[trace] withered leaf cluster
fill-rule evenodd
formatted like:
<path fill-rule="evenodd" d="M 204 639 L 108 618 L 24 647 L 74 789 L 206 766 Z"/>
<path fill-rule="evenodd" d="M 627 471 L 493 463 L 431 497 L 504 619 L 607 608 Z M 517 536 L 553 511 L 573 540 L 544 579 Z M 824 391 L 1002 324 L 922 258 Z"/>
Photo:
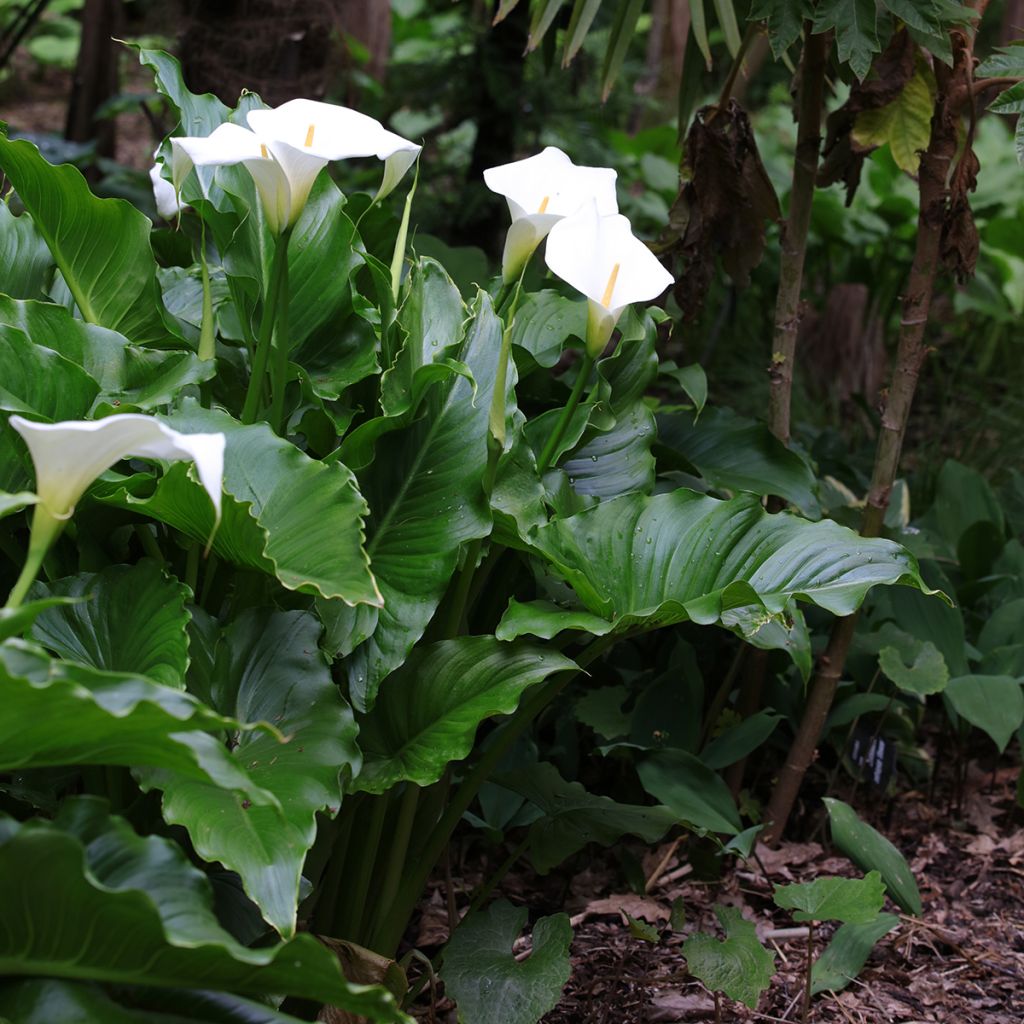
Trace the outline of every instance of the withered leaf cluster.
<path fill-rule="evenodd" d="M 698 314 L 710 285 L 718 257 L 731 279 L 739 285 L 747 285 L 751 271 L 761 262 L 765 241 L 766 222 L 780 219 L 779 202 L 761 160 L 747 114 L 734 99 L 723 107 L 708 106 L 698 111 L 686 139 L 682 172 L 684 182 L 670 211 L 669 223 L 659 242 L 660 251 L 679 257 L 683 267 L 676 277 L 675 296 L 687 319 Z"/>
<path fill-rule="evenodd" d="M 845 185 L 847 206 L 851 203 L 860 181 L 864 160 L 876 147 L 860 145 L 852 134 L 857 117 L 863 112 L 882 108 L 896 100 L 913 75 L 915 68 L 916 46 L 905 29 L 900 29 L 893 37 L 888 46 L 874 61 L 871 74 L 862 81 L 855 81 L 846 102 L 827 118 L 822 164 L 818 176 L 818 186 L 827 186 L 839 182 Z"/>

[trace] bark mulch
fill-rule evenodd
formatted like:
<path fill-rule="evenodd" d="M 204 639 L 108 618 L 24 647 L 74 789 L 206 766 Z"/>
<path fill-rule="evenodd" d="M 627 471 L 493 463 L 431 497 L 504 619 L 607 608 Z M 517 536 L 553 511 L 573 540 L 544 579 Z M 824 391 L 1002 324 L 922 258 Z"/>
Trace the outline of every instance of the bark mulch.
<path fill-rule="evenodd" d="M 771 902 L 772 885 L 808 881 L 822 875 L 861 876 L 855 865 L 822 842 L 785 842 L 776 849 L 758 848 L 759 859 L 728 867 L 720 882 L 695 882 L 684 844 L 667 843 L 642 853 L 649 891 L 641 895 L 627 890 L 613 855 L 593 849 L 586 868 L 567 878 L 538 878 L 525 867 L 506 878 L 501 894 L 547 913 L 564 908 L 571 916 L 575 934 L 571 952 L 573 972 L 558 1005 L 542 1024 L 678 1024 L 716 1020 L 715 997 L 687 973 L 680 949 L 687 936 L 698 930 L 722 937 L 712 910 L 717 902 L 739 907 L 776 958 L 776 975 L 755 1011 L 722 997 L 717 1018 L 723 1022 L 801 1022 L 807 931 Z M 1015 768 L 989 774 L 971 765 L 958 809 L 938 808 L 923 792 L 901 794 L 883 831 L 905 854 L 918 881 L 925 909 L 921 919 L 906 918 L 876 945 L 861 975 L 843 991 L 816 995 L 809 1020 L 817 1024 L 1022 1024 L 1024 1020 L 1024 825 L 1014 800 Z M 447 936 L 443 883 L 423 909 L 417 945 L 436 946 Z M 421 1020 L 455 1021 L 451 1003 L 443 1000 L 422 1008 Z M 654 925 L 662 936 L 656 944 L 638 937 L 626 916 Z M 474 871 L 456 872 L 454 888 L 459 897 L 477 881 Z M 680 933 L 669 930 L 671 906 L 681 902 L 687 917 Z M 835 928 L 824 924 L 816 929 L 816 953 L 823 949 Z M 529 939 L 516 942 L 517 958 L 529 956 Z"/>

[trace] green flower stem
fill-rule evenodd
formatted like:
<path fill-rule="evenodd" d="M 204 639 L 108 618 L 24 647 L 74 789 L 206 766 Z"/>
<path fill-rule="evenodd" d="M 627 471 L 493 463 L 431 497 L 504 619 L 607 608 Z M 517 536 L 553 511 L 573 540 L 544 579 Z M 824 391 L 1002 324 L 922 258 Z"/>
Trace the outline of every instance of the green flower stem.
<path fill-rule="evenodd" d="M 283 300 L 279 302 L 276 326 L 273 337 L 271 368 L 271 407 L 268 422 L 275 433 L 282 434 L 284 426 L 284 399 L 287 386 L 287 369 L 290 352 L 288 266 L 287 257 L 281 261 L 283 265 L 280 286 Z"/>
<path fill-rule="evenodd" d="M 291 230 L 285 230 L 277 238 L 271 266 L 270 278 L 252 366 L 252 370 L 240 419 L 245 424 L 252 424 L 256 419 L 268 365 L 278 308 L 282 296 L 287 303 L 287 295 L 282 295 L 287 283 L 287 251 Z"/>
<path fill-rule="evenodd" d="M 341 914 L 340 902 L 346 868 L 349 864 L 348 854 L 354 832 L 355 813 L 361 803 L 360 794 L 344 796 L 338 814 L 330 825 L 331 831 L 328 858 L 317 887 L 312 898 L 312 930 L 317 934 L 333 936 L 339 934 L 337 923 Z"/>
<path fill-rule="evenodd" d="M 145 523 L 139 523 L 135 525 L 135 533 L 146 555 L 161 565 L 165 565 L 166 561 L 149 524 Z"/>
<path fill-rule="evenodd" d="M 381 837 L 390 801 L 386 793 L 369 799 L 369 821 L 366 825 L 366 830 L 359 838 L 352 877 L 352 887 L 346 893 L 349 898 L 339 917 L 340 937 L 365 945 L 362 926 L 374 868 L 377 861 Z"/>
<path fill-rule="evenodd" d="M 28 553 L 24 565 L 4 607 L 9 610 L 20 607 L 28 591 L 38 574 L 47 553 L 64 526 L 64 522 L 55 518 L 40 505 L 37 505 L 33 514 Z"/>
<path fill-rule="evenodd" d="M 198 357 L 202 360 L 212 360 L 215 356 L 215 329 L 213 311 L 212 292 L 207 262 L 205 235 L 205 221 L 201 221 L 200 259 L 201 277 L 203 291 L 201 328 L 198 349 Z"/>
<path fill-rule="evenodd" d="M 416 854 L 416 866 L 405 875 L 393 905 L 386 910 L 376 934 L 379 938 L 376 951 L 386 955 L 393 953 L 405 929 L 408 919 L 420 896 L 428 878 L 451 835 L 482 786 L 518 738 L 531 725 L 538 714 L 552 702 L 577 675 L 622 637 L 610 635 L 593 642 L 576 660 L 578 668 L 561 673 L 526 698 L 515 713 L 504 725 L 459 786 L 444 812 Z"/>
<path fill-rule="evenodd" d="M 538 472 L 541 476 L 550 466 L 559 446 L 577 408 L 594 364 L 594 359 L 589 353 L 585 352 L 580 366 L 578 375 L 567 404 L 563 409 L 538 459 L 537 466 Z"/>
<path fill-rule="evenodd" d="M 368 948 L 373 949 L 383 925 L 387 919 L 387 913 L 395 898 L 405 869 L 408 850 L 418 807 L 421 790 L 419 786 L 407 780 L 399 807 L 398 816 L 390 846 L 390 851 L 385 876 L 379 891 L 378 912 L 368 937 Z"/>

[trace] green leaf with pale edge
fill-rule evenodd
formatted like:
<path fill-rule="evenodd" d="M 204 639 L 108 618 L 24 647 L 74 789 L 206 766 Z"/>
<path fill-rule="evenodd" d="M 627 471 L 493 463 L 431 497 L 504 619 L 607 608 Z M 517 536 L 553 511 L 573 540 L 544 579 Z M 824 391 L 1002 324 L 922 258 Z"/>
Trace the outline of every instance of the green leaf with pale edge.
<path fill-rule="evenodd" d="M 860 973 L 876 943 L 899 924 L 899 916 L 882 912 L 872 921 L 857 924 L 851 923 L 842 925 L 812 967 L 812 994 L 827 991 L 838 992 L 848 986 Z"/>
<path fill-rule="evenodd" d="M 921 153 L 928 148 L 931 131 L 931 124 L 936 88 L 934 74 L 929 66 L 919 57 L 914 73 L 894 100 L 882 107 L 864 110 L 857 115 L 851 135 L 858 144 L 866 148 L 888 145 L 898 167 L 910 174 L 917 174 Z"/>
<path fill-rule="evenodd" d="M 883 647 L 879 652 L 879 669 L 900 691 L 924 695 L 937 693 L 944 690 L 949 680 L 949 670 L 941 653 L 930 641 L 924 641 L 916 655 L 912 664 L 908 666 L 898 650 L 891 646 Z"/>
<path fill-rule="evenodd" d="M 7 175 L 47 244 L 85 320 L 120 332 L 137 344 L 167 340 L 170 335 L 156 277 L 156 264 L 149 240 L 152 225 L 146 216 L 122 199 L 99 199 L 93 195 L 80 171 L 69 165 L 53 166 L 47 163 L 34 145 L 26 141 L 11 141 L 0 133 L 0 168 Z"/>
<path fill-rule="evenodd" d="M 995 675 L 966 675 L 950 680 L 943 694 L 957 713 L 971 724 L 981 729 L 993 740 L 1000 752 L 1004 751 L 1014 733 L 1024 722 L 1024 694 L 1019 681 L 1015 677 Z"/>
<path fill-rule="evenodd" d="M 213 376 L 217 365 L 211 360 L 200 360 L 192 351 L 147 349 L 133 345 L 120 333 L 75 319 L 65 307 L 43 302 L 19 301 L 0 295 L 0 321 L 22 330 L 38 346 L 50 349 L 79 366 L 97 382 L 101 390 L 99 401 L 146 410 L 170 403 L 185 385 L 201 382 Z"/>
<path fill-rule="evenodd" d="M 301 935 L 287 943 L 256 949 L 242 946 L 221 928 L 212 910 L 212 896 L 206 876 L 188 863 L 178 845 L 157 836 L 139 838 L 123 820 L 106 818 L 101 800 L 81 798 L 65 803 L 57 822 L 0 820 L 0 903 L 5 907 L 4 928 L 0 930 L 0 974 L 39 975 L 116 984 L 141 984 L 176 988 L 197 986 L 262 996 L 292 994 L 327 1002 L 382 1021 L 404 1021 L 390 994 L 379 988 L 352 986 L 343 979 L 335 956 L 310 936 Z"/>
<path fill-rule="evenodd" d="M 556 672 L 574 669 L 576 664 L 557 652 L 524 643 L 502 643 L 489 636 L 450 639 L 417 649 L 404 665 L 385 679 L 373 710 L 360 717 L 359 743 L 365 759 L 362 771 L 352 781 L 353 790 L 381 794 L 404 779 L 422 787 L 437 781 L 448 763 L 469 755 L 479 723 L 492 716 L 514 712 L 524 692 Z"/>
<path fill-rule="evenodd" d="M 777 906 L 793 911 L 794 920 L 802 922 L 837 920 L 846 923 L 863 924 L 876 918 L 883 905 L 886 889 L 879 871 L 873 870 L 862 879 L 852 879 L 837 877 L 820 877 L 809 883 L 798 883 L 775 887 L 773 897 Z"/>
<path fill-rule="evenodd" d="M 848 63 L 857 77 L 863 79 L 869 71 L 873 57 L 881 48 L 877 25 L 878 14 L 875 0 L 820 0 L 814 11 L 813 31 L 818 34 L 834 28 L 839 60 Z"/>
<path fill-rule="evenodd" d="M 58 1021 L 79 1024 L 301 1024 L 298 1018 L 276 1011 L 264 1003 L 227 993 L 187 990 L 159 990 L 148 998 L 137 990 L 131 992 L 132 1008 L 119 1004 L 94 983 L 72 982 L 54 979 L 34 978 L 0 984 L 0 1019 L 16 1020 L 21 1024 L 53 1024 Z M 140 1000 L 146 1004 L 144 1009 L 137 1008 Z"/>
<path fill-rule="evenodd" d="M 0 202 L 0 279 L 5 293 L 19 299 L 40 299 L 44 297 L 53 274 L 53 259 L 45 242 L 28 215 L 15 217 L 6 203 Z"/>
<path fill-rule="evenodd" d="M 541 875 L 546 873 L 592 842 L 608 847 L 626 835 L 634 835 L 650 845 L 656 842 L 678 821 L 676 816 L 669 808 L 618 803 L 606 797 L 589 794 L 581 784 L 564 780 L 553 764 L 537 763 L 528 767 L 494 777 L 494 783 L 522 796 L 544 812 L 530 827 L 529 850 L 532 865 Z"/>
<path fill-rule="evenodd" d="M 339 463 L 329 465 L 313 460 L 264 424 L 244 426 L 222 411 L 201 409 L 193 400 L 185 400 L 182 410 L 162 420 L 182 433 L 223 432 L 226 436 L 223 520 L 213 539 L 212 550 L 229 562 L 272 574 L 288 589 L 340 599 L 349 604 L 380 604 L 380 599 L 363 545 L 362 518 L 367 508 L 350 471 Z M 116 483 L 109 478 L 97 485 L 92 493 L 102 501 L 162 520 L 204 544 L 213 532 L 213 511 L 208 498 L 183 464 L 177 464 L 155 482 L 150 474 L 139 474 Z"/>
<path fill-rule="evenodd" d="M 832 838 L 838 848 L 863 870 L 880 872 L 889 896 L 907 913 L 918 916 L 923 912 L 919 890 L 905 858 L 893 844 L 870 825 L 860 819 L 851 806 L 836 799 L 825 797 L 824 801 L 829 815 Z"/>
<path fill-rule="evenodd" d="M 218 709 L 245 722 L 271 721 L 288 739 L 284 744 L 262 733 L 242 732 L 230 754 L 240 769 L 279 800 L 280 808 L 247 806 L 217 786 L 159 771 L 139 773 L 143 787 L 163 789 L 164 820 L 186 827 L 196 849 L 206 860 L 218 861 L 239 874 L 247 894 L 259 906 L 266 920 L 284 936 L 294 935 L 302 864 L 316 834 L 315 816 L 318 811 L 336 812 L 341 800 L 340 774 L 357 773 L 360 761 L 354 718 L 331 678 L 329 668 L 318 649 L 320 623 L 308 612 L 245 611 L 226 629 L 216 651 L 213 673 L 213 700 Z"/>
<path fill-rule="evenodd" d="M 759 997 L 769 987 L 774 970 L 774 955 L 764 948 L 757 939 L 755 924 L 744 918 L 740 910 L 734 907 L 716 906 L 715 912 L 727 938 L 720 942 L 708 934 L 698 933 L 687 939 L 682 948 L 689 971 L 713 991 L 721 991 L 728 997 L 743 1003 L 751 1009 L 756 1009 Z"/>
<path fill-rule="evenodd" d="M 764 423 L 743 417 L 726 408 L 709 408 L 695 423 L 690 415 L 662 414 L 657 416 L 657 446 L 669 449 L 661 461 L 669 465 L 680 464 L 682 468 L 692 467 L 712 488 L 730 491 L 743 491 L 761 495 L 777 494 L 807 513 L 818 513 L 815 476 L 806 462 L 774 437 Z"/>
<path fill-rule="evenodd" d="M 40 650 L 13 639 L 0 646 L 0 683 L 5 697 L 0 708 L 0 772 L 35 767 L 89 764 L 162 767 L 234 792 L 256 803 L 273 803 L 275 798 L 256 785 L 230 757 L 218 735 L 239 725 L 234 719 L 218 714 L 189 694 L 133 676 L 105 672 L 47 659 Z"/>
<path fill-rule="evenodd" d="M 56 581 L 51 584 L 35 584 L 29 594 L 34 598 L 53 597 L 76 599 L 44 611 L 32 626 L 31 637 L 60 658 L 105 671 L 136 674 L 169 686 L 183 688 L 189 662 L 187 629 L 190 617 L 185 605 L 192 597 L 188 588 L 165 575 L 156 563 L 147 559 L 134 566 L 112 565 L 95 574 L 86 573 Z"/>
<path fill-rule="evenodd" d="M 693 755 L 679 749 L 668 749 L 647 755 L 637 764 L 637 771 L 645 790 L 666 807 L 681 821 L 698 830 L 735 835 L 741 831 L 742 826 L 732 795 L 722 779 Z"/>
<path fill-rule="evenodd" d="M 513 954 L 513 943 L 527 922 L 527 907 L 515 907 L 503 900 L 498 900 L 489 907 L 472 915 L 459 926 L 446 947 L 441 974 L 447 992 L 457 1003 L 459 1024 L 534 1024 L 557 1004 L 571 971 L 569 952 L 573 931 L 567 914 L 561 913 L 540 919 L 533 925 L 531 953 L 526 959 L 518 961 Z"/>
<path fill-rule="evenodd" d="M 384 602 L 372 636 L 346 660 L 352 701 L 359 708 L 371 707 L 382 678 L 403 662 L 429 622 L 456 571 L 460 548 L 466 542 L 487 535 L 491 524 L 481 482 L 487 462 L 488 419 L 503 329 L 486 295 L 480 292 L 473 311 L 473 318 L 456 356 L 472 374 L 476 388 L 463 376 L 451 374 L 431 387 L 424 396 L 418 417 L 408 427 L 387 433 L 377 441 L 374 462 L 359 474 L 359 485 L 370 506 L 367 549 Z"/>
<path fill-rule="evenodd" d="M 591 509 L 540 527 L 532 536 L 532 550 L 573 587 L 588 611 L 605 619 L 619 632 L 641 624 L 648 629 L 689 619 L 700 624 L 722 624 L 760 645 L 798 650 L 809 642 L 806 633 L 784 619 L 792 598 L 809 601 L 840 616 L 852 613 L 875 584 L 908 583 L 923 587 L 915 559 L 905 549 L 887 540 L 865 539 L 831 521 L 812 523 L 788 514 L 766 515 L 756 497 L 743 496 L 723 501 L 685 490 L 651 496 L 631 495 L 603 502 Z M 774 620 L 787 628 L 757 633 Z"/>

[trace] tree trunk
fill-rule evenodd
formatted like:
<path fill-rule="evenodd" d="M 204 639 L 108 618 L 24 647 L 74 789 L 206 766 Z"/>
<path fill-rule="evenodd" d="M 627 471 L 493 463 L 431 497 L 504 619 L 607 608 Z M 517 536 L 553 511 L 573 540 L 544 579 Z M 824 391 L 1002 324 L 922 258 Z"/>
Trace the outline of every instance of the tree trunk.
<path fill-rule="evenodd" d="M 121 34 L 121 0 L 86 0 L 81 16 L 82 30 L 80 48 L 73 77 L 64 137 L 71 141 L 84 143 L 96 139 L 96 154 L 113 159 L 115 153 L 115 121 L 111 118 L 96 121 L 97 110 L 118 91 L 118 69 L 119 47 L 113 40 Z"/>

